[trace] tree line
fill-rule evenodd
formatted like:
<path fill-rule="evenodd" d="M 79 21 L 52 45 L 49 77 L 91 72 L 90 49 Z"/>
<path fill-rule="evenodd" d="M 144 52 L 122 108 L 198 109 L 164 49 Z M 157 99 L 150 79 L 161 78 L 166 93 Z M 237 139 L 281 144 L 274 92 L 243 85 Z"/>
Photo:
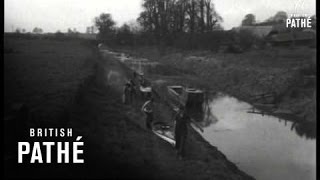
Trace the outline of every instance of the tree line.
<path fill-rule="evenodd" d="M 221 22 L 223 21 L 222 17 L 218 14 L 212 1 L 210 0 L 143 0 L 142 7 L 142 11 L 136 21 L 136 25 L 132 24 L 130 25 L 126 23 L 119 28 L 115 28 L 115 23 L 112 18 L 111 14 L 103 13 L 94 20 L 95 25 L 99 31 L 99 38 L 107 43 L 111 43 L 131 45 L 172 45 L 177 46 L 177 44 L 194 46 L 196 41 L 199 41 L 199 35 L 207 35 L 216 30 L 222 30 Z"/>
<path fill-rule="evenodd" d="M 216 11 L 213 3 L 209 0 L 145 0 L 144 1 L 142 6 L 143 10 L 140 14 L 138 21 L 142 26 L 145 32 L 151 32 L 158 38 L 164 37 L 168 34 L 183 33 L 191 33 L 189 34 L 198 33 L 211 32 L 215 28 L 220 28 L 219 24 L 222 20 L 222 18 Z"/>
<path fill-rule="evenodd" d="M 250 48 L 254 45 L 266 45 L 265 39 L 256 35 L 249 30 L 244 28 L 236 32 L 232 30 L 224 31 L 221 25 L 223 19 L 216 10 L 214 3 L 210 0 L 142 0 L 142 11 L 139 16 L 133 24 L 124 23 L 119 29 L 115 27 L 115 22 L 112 18 L 111 14 L 103 13 L 99 16 L 95 18 L 95 26 L 99 32 L 98 39 L 108 44 L 125 45 L 148 45 L 171 46 L 186 49 L 202 49 L 217 50 L 222 46 L 228 46 L 232 45 L 241 46 L 242 49 Z M 286 11 L 278 11 L 276 14 L 261 22 L 257 22 L 254 14 L 247 14 L 239 24 L 241 26 L 273 26 L 279 24 L 284 23 L 288 17 Z M 313 23 L 312 28 L 315 29 L 315 15 L 312 15 Z"/>

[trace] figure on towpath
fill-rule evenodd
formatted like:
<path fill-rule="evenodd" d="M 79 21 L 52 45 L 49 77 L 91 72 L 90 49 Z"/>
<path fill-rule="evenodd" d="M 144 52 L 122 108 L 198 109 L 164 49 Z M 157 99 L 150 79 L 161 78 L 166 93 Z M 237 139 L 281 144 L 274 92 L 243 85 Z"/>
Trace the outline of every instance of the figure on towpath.
<path fill-rule="evenodd" d="M 146 80 L 143 74 L 141 76 L 140 74 L 139 85 L 140 85 L 139 88 L 140 93 L 139 93 L 141 97 L 141 98 L 145 99 L 149 99 L 152 95 L 152 89 L 151 85 L 148 85 Z"/>
<path fill-rule="evenodd" d="M 133 80 L 131 79 L 124 85 L 123 94 L 123 103 L 126 104 L 133 103 L 135 95 L 136 95 L 135 84 Z"/>
<path fill-rule="evenodd" d="M 122 99 L 124 104 L 127 104 L 132 103 L 133 99 L 133 90 L 134 92 L 133 86 L 130 82 L 129 80 L 124 86 Z"/>
<path fill-rule="evenodd" d="M 129 87 L 129 85 L 127 82 L 124 86 L 122 98 L 122 102 L 125 104 L 129 103 L 128 102 Z"/>
<path fill-rule="evenodd" d="M 180 105 L 179 109 L 175 117 L 175 138 L 176 142 L 175 146 L 177 153 L 178 158 L 181 159 L 185 156 L 185 144 L 188 132 L 188 123 L 192 122 L 199 128 L 202 133 L 203 131 L 203 129 L 199 126 L 198 126 L 196 122 L 195 122 L 189 117 L 185 111 L 185 110 L 184 106 Z"/>
<path fill-rule="evenodd" d="M 132 104 L 135 100 L 136 92 L 136 85 L 133 79 L 130 79 L 129 82 L 129 100 Z"/>
<path fill-rule="evenodd" d="M 140 81 L 139 79 L 140 83 L 140 86 L 145 87 L 147 86 L 146 81 L 143 74 L 140 76 Z"/>
<path fill-rule="evenodd" d="M 146 116 L 146 127 L 151 130 L 152 129 L 152 125 L 151 127 L 153 120 L 153 107 L 154 109 L 153 101 L 154 101 L 152 97 L 150 97 L 149 100 L 144 103 L 141 109 L 144 112 Z"/>

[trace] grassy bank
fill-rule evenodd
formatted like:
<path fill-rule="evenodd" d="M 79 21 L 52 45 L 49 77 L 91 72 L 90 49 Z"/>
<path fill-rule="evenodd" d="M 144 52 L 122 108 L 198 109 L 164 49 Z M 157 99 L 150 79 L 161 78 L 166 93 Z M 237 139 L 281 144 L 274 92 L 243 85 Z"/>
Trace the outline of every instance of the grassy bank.
<path fill-rule="evenodd" d="M 164 50 L 153 47 L 141 47 L 139 48 L 115 48 L 118 50 L 140 57 L 145 57 L 151 60 L 160 62 L 171 67 L 191 73 L 202 79 L 203 83 L 211 89 L 224 92 L 251 103 L 256 103 L 252 99 L 256 94 L 273 93 L 275 98 L 271 101 L 276 105 L 272 109 L 268 108 L 263 109 L 272 114 L 299 120 L 303 122 L 316 122 L 316 50 L 308 47 L 298 47 L 292 48 L 276 47 L 260 50 L 251 50 L 240 54 L 222 53 L 215 53 L 208 51 L 185 51 L 168 48 Z"/>
<path fill-rule="evenodd" d="M 87 164 L 88 168 L 85 172 L 85 177 L 108 178 L 132 178 L 167 179 L 253 179 L 239 170 L 233 163 L 229 162 L 223 154 L 203 140 L 197 133 L 190 131 L 190 135 L 187 142 L 187 158 L 182 161 L 179 161 L 172 146 L 156 136 L 145 127 L 145 119 L 144 115 L 140 110 L 143 100 L 137 98 L 133 105 L 124 105 L 121 101 L 121 89 L 127 77 L 131 74 L 125 66 L 110 56 L 106 56 L 99 59 L 97 67 L 96 74 L 82 87 L 80 99 L 75 109 L 71 123 L 73 127 L 76 127 L 86 137 L 87 147 Z M 158 100 L 156 100 L 156 114 L 170 114 L 164 113 L 164 108 Z M 157 121 L 163 121 L 162 117 L 167 117 L 155 115 Z M 115 75 L 117 78 L 111 76 L 110 73 Z"/>

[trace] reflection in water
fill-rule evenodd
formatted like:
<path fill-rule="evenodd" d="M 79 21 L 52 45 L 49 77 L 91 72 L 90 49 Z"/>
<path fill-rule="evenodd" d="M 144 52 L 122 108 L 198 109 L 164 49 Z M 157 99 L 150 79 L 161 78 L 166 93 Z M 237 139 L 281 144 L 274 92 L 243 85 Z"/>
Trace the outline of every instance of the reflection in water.
<path fill-rule="evenodd" d="M 274 179 L 272 180 L 283 179 L 298 180 L 302 179 L 309 180 L 316 180 L 316 144 L 315 135 L 316 133 L 315 126 L 311 124 L 294 123 L 290 121 L 273 117 L 258 111 L 254 113 L 247 113 L 253 108 L 250 104 L 236 100 L 238 99 L 221 94 L 215 94 L 208 99 L 203 108 L 202 124 L 204 128 L 204 133 L 200 133 L 208 142 L 217 147 L 233 162 L 242 170 L 253 176 L 257 179 L 265 180 Z"/>
<path fill-rule="evenodd" d="M 294 121 L 291 126 L 290 130 L 292 131 L 296 131 L 294 132 L 301 137 L 303 137 L 307 139 L 315 139 L 316 137 L 316 123 L 308 122 L 301 123 L 296 121 Z M 261 112 L 256 110 L 253 106 L 250 111 L 247 111 L 248 113 L 259 114 L 263 116 L 267 114 L 262 111 Z M 289 120 L 278 118 L 278 122 L 282 123 L 283 120 L 285 126 L 287 126 L 287 121 Z"/>
<path fill-rule="evenodd" d="M 201 127 L 206 127 L 212 124 L 217 123 L 218 120 L 211 111 L 211 109 L 209 105 L 209 99 L 206 99 L 204 102 L 203 109 L 203 113 L 204 115 L 203 120 L 201 125 L 203 126 Z"/>
<path fill-rule="evenodd" d="M 296 122 L 291 125 L 291 130 L 293 130 L 294 129 L 297 134 L 302 137 L 305 137 L 307 139 L 315 139 L 316 137 L 316 130 L 315 126 L 316 127 L 315 123 L 296 123 Z"/>
<path fill-rule="evenodd" d="M 216 123 L 218 120 L 215 116 L 211 111 L 210 103 L 210 99 L 209 98 L 205 98 L 208 96 L 206 94 L 205 97 L 202 107 L 198 108 L 192 107 L 194 108 L 188 108 L 187 110 L 189 115 L 197 121 L 201 127 L 207 127 L 212 124 Z"/>

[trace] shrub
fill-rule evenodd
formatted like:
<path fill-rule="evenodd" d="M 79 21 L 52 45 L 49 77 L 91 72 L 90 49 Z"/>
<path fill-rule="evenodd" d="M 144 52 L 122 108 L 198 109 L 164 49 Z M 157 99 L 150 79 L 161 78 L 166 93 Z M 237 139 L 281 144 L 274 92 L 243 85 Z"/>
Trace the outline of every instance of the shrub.
<path fill-rule="evenodd" d="M 252 45 L 258 44 L 258 43 L 260 40 L 257 36 L 253 34 L 250 30 L 243 29 L 241 30 L 237 33 L 236 32 L 236 37 L 239 44 L 241 48 L 245 50 L 249 49 L 254 46 Z"/>

